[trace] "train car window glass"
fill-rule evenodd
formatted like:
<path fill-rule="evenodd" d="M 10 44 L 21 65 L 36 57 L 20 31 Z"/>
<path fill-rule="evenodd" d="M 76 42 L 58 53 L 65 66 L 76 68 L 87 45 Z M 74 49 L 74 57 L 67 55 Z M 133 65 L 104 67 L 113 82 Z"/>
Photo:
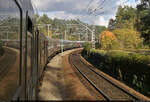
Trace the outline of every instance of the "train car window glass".
<path fill-rule="evenodd" d="M 20 59 L 20 18 L 20 12 L 18 7 L 14 1 L 15 0 L 0 0 L 0 100 L 9 100 L 12 98 L 16 91 L 19 86 L 19 77 Z"/>
<path fill-rule="evenodd" d="M 33 24 L 29 16 L 28 17 L 28 26 L 27 30 L 31 33 L 33 32 Z"/>
<path fill-rule="evenodd" d="M 25 78 L 26 82 L 26 98 L 30 99 L 31 97 L 31 95 L 32 91 L 31 93 L 32 85 L 32 67 L 33 59 L 32 61 L 33 51 L 32 53 L 33 47 L 33 24 L 29 16 L 28 15 L 28 11 L 26 15 L 27 19 L 26 17 L 27 23 L 26 21 L 27 24 L 26 25 L 27 29 L 26 34 L 27 32 L 26 39 L 26 80 Z"/>

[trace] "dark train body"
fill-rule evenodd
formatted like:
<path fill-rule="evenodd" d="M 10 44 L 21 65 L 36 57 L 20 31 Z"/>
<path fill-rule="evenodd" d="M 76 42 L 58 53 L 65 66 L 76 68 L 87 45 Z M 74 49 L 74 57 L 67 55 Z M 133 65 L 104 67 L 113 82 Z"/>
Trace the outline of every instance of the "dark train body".
<path fill-rule="evenodd" d="M 50 39 L 43 34 L 40 33 L 40 32 L 35 25 L 34 16 L 34 10 L 33 8 L 30 0 L 0 0 L 0 100 L 33 100 L 37 99 L 38 93 L 38 89 L 44 68 L 47 64 L 47 60 L 49 59 L 57 53 L 61 51 L 61 47 L 63 42 L 63 50 L 64 50 L 77 47 L 81 47 L 81 46 L 83 42 L 67 41 L 58 40 L 54 39 Z"/>

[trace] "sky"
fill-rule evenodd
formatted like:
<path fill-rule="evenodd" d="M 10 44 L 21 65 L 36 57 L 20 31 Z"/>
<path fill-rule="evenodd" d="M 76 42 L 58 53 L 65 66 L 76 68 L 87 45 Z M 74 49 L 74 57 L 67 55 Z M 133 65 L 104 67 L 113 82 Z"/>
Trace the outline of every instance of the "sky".
<path fill-rule="evenodd" d="M 107 28 L 110 17 L 111 18 L 115 18 L 115 15 L 117 11 L 118 6 L 121 5 L 128 5 L 134 7 L 136 7 L 136 4 L 139 3 L 134 1 L 136 0 L 32 0 L 34 7 L 38 13 L 39 14 L 41 15 L 46 14 L 51 18 L 53 19 L 56 18 L 69 20 L 72 19 L 79 19 L 84 22 L 89 24 L 93 24 L 97 25 L 106 26 Z"/>

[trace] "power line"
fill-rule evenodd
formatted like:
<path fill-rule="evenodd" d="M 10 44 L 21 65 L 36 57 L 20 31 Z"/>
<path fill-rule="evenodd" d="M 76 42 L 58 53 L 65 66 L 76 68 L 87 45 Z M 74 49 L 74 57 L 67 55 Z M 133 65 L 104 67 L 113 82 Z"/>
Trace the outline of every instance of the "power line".
<path fill-rule="evenodd" d="M 114 9 L 114 8 L 117 8 L 117 6 L 113 6 L 113 7 L 107 9 L 101 9 L 101 10 L 104 10 L 101 12 L 98 13 L 98 10 L 95 10 L 95 12 L 93 12 L 93 13 L 95 16 L 101 15 L 107 13 L 110 10 Z M 118 5 L 125 5 L 125 3 L 129 2 L 129 0 L 119 0 L 119 1 L 124 1 Z M 99 10 L 100 10 L 100 9 Z M 95 14 L 94 13 L 95 13 Z M 97 13 L 97 14 L 96 13 Z"/>

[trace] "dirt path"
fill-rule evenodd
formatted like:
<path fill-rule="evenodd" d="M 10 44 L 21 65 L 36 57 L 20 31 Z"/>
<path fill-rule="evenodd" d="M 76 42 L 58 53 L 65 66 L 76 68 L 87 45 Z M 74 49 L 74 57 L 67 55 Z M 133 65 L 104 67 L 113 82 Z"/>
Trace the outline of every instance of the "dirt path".
<path fill-rule="evenodd" d="M 44 77 L 43 82 L 41 88 L 40 86 L 39 100 L 94 100 L 97 99 L 93 96 L 91 94 L 88 89 L 84 86 L 76 75 L 74 71 L 72 69 L 67 61 L 68 57 L 68 54 L 74 50 L 68 50 L 70 51 L 65 51 L 62 57 L 62 54 L 60 54 L 54 57 L 47 66 Z"/>

